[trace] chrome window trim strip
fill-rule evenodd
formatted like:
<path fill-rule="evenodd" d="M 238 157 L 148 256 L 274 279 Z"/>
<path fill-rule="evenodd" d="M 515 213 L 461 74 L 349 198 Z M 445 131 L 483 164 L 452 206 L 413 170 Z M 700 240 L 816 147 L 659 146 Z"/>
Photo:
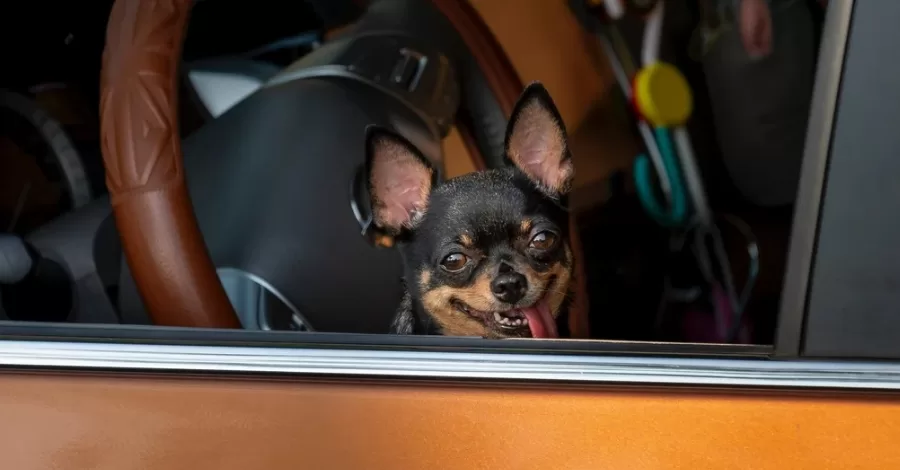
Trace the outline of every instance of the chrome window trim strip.
<path fill-rule="evenodd" d="M 411 378 L 513 380 L 545 382 L 559 381 L 592 384 L 668 385 L 861 390 L 900 390 L 900 364 L 866 362 L 753 360 L 749 359 L 715 359 L 630 356 L 582 356 L 488 353 L 388 351 L 268 347 L 241 347 L 26 341 L 0 341 L 0 368 L 49 368 L 75 370 L 126 370 L 130 371 L 279 374 L 371 378 Z"/>

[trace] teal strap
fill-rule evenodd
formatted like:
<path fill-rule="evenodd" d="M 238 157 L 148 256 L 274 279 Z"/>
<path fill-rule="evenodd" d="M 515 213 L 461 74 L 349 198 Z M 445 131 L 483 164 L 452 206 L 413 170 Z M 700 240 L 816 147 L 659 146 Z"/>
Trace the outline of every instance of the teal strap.
<path fill-rule="evenodd" d="M 675 227 L 685 225 L 688 217 L 688 201 L 669 129 L 662 127 L 655 128 L 657 144 L 663 161 L 663 165 L 670 182 L 671 196 L 671 205 L 660 203 L 655 190 L 654 178 L 652 174 L 652 165 L 646 154 L 639 155 L 634 164 L 634 177 L 638 196 L 646 212 L 659 224 L 668 227 Z"/>

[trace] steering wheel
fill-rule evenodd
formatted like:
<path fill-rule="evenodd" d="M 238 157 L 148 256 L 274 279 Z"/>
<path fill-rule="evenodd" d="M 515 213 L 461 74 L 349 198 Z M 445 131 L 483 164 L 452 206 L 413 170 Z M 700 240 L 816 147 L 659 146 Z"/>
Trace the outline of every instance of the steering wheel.
<path fill-rule="evenodd" d="M 378 0 L 370 2 L 364 15 L 342 37 L 331 56 L 354 57 L 364 65 L 344 67 L 338 76 L 342 89 L 335 93 L 331 72 L 305 73 L 309 70 L 335 70 L 334 63 L 325 68 L 310 67 L 310 58 L 301 59 L 235 108 L 201 129 L 204 136 L 185 143 L 189 158 L 184 160 L 178 130 L 177 82 L 181 46 L 193 0 L 116 0 L 109 19 L 101 82 L 101 134 L 107 186 L 128 267 L 154 325 L 239 328 L 241 324 L 217 274 L 216 265 L 240 262 L 271 245 L 301 243 L 291 232 L 279 231 L 265 240 L 241 238 L 247 226 L 270 222 L 254 219 L 253 205 L 279 208 L 273 219 L 309 218 L 302 231 L 317 224 L 316 217 L 333 217 L 313 205 L 316 193 L 307 192 L 302 202 L 316 214 L 293 213 L 282 192 L 292 184 L 279 165 L 292 165 L 307 154 L 337 155 L 362 147 L 363 134 L 353 119 L 384 120 L 379 111 L 389 98 L 369 98 L 364 89 L 379 88 L 406 106 L 392 115 L 408 115 L 400 121 L 425 121 L 419 141 L 439 141 L 454 122 L 479 170 L 503 165 L 502 146 L 505 123 L 523 86 L 505 53 L 472 7 L 462 0 Z M 429 76 L 443 87 L 445 105 L 423 102 L 418 94 L 394 92 L 372 80 L 353 75 L 366 73 L 365 58 L 379 56 L 378 44 L 408 51 L 421 63 L 421 56 L 441 64 L 446 75 Z M 577 263 L 575 298 L 569 325 L 574 337 L 587 336 L 587 303 L 582 263 Z M 214 263 L 211 250 L 218 254 L 225 238 L 229 244 L 253 244 L 238 257 Z M 354 114 L 330 119 L 333 109 L 350 100 L 372 101 L 365 109 L 345 111 Z M 329 122 L 330 132 L 298 132 L 299 127 Z M 571 231 L 576 259 L 583 258 L 575 226 Z M 269 184 L 246 184 L 262 171 L 272 180 Z M 330 159 L 305 162 L 313 174 Z M 450 82 L 458 78 L 461 95 L 454 101 Z M 194 160 L 207 162 L 202 170 L 185 171 Z M 198 214 L 201 220 L 238 218 L 230 223 L 198 223 Z M 300 152 L 274 161 L 268 154 Z M 317 266 L 325 271 L 338 272 L 345 267 Z M 285 269 L 267 260 L 269 272 Z M 281 284 L 290 281 L 290 273 L 281 273 Z M 329 264 L 327 256 L 308 263 Z M 303 122 L 291 122 L 303 110 Z M 351 147 L 334 147 L 336 140 Z"/>

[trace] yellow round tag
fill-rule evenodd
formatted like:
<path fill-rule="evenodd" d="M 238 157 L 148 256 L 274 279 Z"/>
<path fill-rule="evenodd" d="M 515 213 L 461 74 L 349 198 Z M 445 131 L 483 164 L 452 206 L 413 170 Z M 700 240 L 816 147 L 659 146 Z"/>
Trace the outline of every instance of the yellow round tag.
<path fill-rule="evenodd" d="M 677 68 L 667 63 L 657 62 L 640 70 L 635 78 L 634 85 L 634 100 L 640 114 L 651 124 L 657 127 L 672 127 L 684 124 L 690 116 L 692 109 L 692 96 L 689 84 Z"/>

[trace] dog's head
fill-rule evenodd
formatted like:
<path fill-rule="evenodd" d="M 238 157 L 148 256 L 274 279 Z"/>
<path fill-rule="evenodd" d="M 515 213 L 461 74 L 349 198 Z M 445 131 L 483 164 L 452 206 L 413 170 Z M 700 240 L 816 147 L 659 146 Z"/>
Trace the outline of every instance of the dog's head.
<path fill-rule="evenodd" d="M 439 183 L 435 180 L 433 168 L 417 149 L 403 138 L 382 129 L 370 129 L 367 138 L 369 187 L 375 225 L 394 235 L 405 259 L 407 287 L 421 317 L 408 319 L 426 323 L 444 335 L 499 337 L 557 337 L 556 320 L 564 307 L 572 274 L 573 256 L 568 243 L 568 215 L 563 204 L 573 178 L 573 167 L 561 118 L 544 87 L 536 83 L 529 86 L 518 101 L 506 131 L 505 156 L 513 164 L 506 168 L 473 173 Z"/>

